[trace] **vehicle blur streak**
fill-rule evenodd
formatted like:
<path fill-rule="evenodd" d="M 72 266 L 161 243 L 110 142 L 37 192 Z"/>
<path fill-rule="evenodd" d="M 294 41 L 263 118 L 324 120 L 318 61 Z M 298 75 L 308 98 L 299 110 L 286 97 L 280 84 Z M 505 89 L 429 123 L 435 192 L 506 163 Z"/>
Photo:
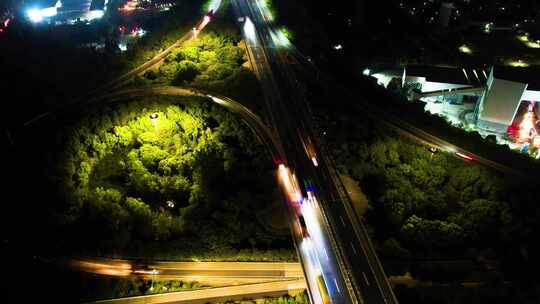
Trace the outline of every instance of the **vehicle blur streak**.
<path fill-rule="evenodd" d="M 473 160 L 474 160 L 473 158 L 465 154 L 458 152 L 455 153 L 455 154 L 460 157 L 464 159 L 472 161 Z"/>

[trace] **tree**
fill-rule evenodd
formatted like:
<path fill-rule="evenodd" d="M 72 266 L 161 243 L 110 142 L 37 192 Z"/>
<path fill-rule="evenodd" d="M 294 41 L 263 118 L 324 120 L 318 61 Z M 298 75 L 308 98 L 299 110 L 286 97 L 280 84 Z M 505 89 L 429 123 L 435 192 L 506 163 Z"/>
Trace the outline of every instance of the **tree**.
<path fill-rule="evenodd" d="M 183 60 L 178 64 L 177 69 L 177 73 L 173 81 L 173 84 L 177 85 L 181 85 L 187 82 L 192 82 L 199 73 L 197 66 L 194 62 L 187 60 Z"/>

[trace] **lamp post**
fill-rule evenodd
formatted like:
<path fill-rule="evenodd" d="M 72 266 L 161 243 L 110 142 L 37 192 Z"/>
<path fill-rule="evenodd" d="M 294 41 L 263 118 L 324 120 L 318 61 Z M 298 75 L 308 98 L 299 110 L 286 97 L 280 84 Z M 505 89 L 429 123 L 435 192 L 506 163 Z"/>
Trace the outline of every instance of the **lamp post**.
<path fill-rule="evenodd" d="M 152 292 L 153 288 L 153 282 L 155 278 L 155 274 L 158 272 L 154 269 L 152 271 L 152 278 L 150 291 L 151 290 Z"/>
<path fill-rule="evenodd" d="M 157 113 L 154 113 L 149 116 L 151 120 L 154 127 L 155 129 L 156 127 L 158 115 Z"/>

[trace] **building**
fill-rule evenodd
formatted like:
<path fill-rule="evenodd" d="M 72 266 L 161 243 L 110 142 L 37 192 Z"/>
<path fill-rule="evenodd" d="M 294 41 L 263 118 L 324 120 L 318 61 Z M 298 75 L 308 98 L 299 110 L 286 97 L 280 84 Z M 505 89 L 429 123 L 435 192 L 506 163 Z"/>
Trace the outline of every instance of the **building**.
<path fill-rule="evenodd" d="M 540 95 L 540 81 L 534 75 L 540 74 L 540 68 L 513 68 L 507 67 L 475 68 L 461 68 L 426 66 L 407 66 L 406 68 L 380 69 L 373 72 L 371 76 L 377 79 L 378 84 L 386 87 L 395 86 L 400 87 L 405 84 L 413 84 L 420 92 L 413 93 L 412 98 L 426 102 L 426 111 L 442 115 L 457 125 L 467 125 L 474 124 L 476 129 L 484 134 L 505 134 L 514 129 L 518 129 L 525 116 L 529 117 L 528 112 L 533 112 L 533 117 L 540 117 L 539 107 Z M 453 107 L 447 105 L 461 105 L 465 98 L 471 107 L 457 106 Z M 535 128 L 538 129 L 538 121 L 534 121 Z M 460 112 L 451 108 L 459 108 Z M 465 119 L 465 113 L 469 119 Z"/>
<path fill-rule="evenodd" d="M 526 112 L 539 110 L 537 104 L 540 100 L 540 81 L 537 81 L 531 70 L 520 69 L 501 67 L 496 67 L 491 69 L 487 84 L 487 88 L 485 92 L 482 96 L 477 106 L 476 114 L 477 120 L 477 128 L 481 130 L 497 133 L 503 133 L 507 132 L 509 127 L 518 125 Z"/>

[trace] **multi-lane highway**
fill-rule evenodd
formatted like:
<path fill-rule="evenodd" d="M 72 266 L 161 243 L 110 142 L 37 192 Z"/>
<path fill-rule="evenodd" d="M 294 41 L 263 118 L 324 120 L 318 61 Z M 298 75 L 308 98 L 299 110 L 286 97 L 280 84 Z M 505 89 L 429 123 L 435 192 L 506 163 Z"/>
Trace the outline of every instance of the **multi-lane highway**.
<path fill-rule="evenodd" d="M 297 195 L 298 180 L 287 167 L 293 167 L 291 163 L 302 153 L 296 150 L 298 142 L 290 141 L 296 132 L 295 125 L 290 124 L 290 120 L 282 116 L 285 109 L 281 109 L 283 101 L 281 96 L 282 92 L 278 86 L 270 65 L 266 52 L 257 33 L 255 22 L 250 18 L 244 18 L 251 15 L 248 4 L 237 1 L 232 1 L 238 18 L 244 17 L 243 29 L 250 61 L 265 93 L 265 99 L 267 107 L 267 116 L 272 127 L 279 140 L 282 150 L 275 162 L 281 164 L 279 177 L 284 189 L 285 195 L 288 199 L 289 222 L 294 233 L 293 237 L 305 272 L 312 302 L 317 303 L 323 302 L 321 289 L 326 289 L 329 293 L 333 303 L 347 303 L 350 296 L 349 289 L 340 272 L 339 260 L 335 255 L 335 251 L 328 245 L 333 243 L 321 222 L 305 221 L 310 236 L 306 236 L 301 230 L 298 210 L 297 206 L 302 202 L 301 194 Z M 326 288 L 318 286 L 317 279 L 322 274 Z M 295 165 L 295 169 L 304 164 L 301 162 Z M 283 134 L 291 134 L 285 138 Z M 318 225 L 317 229 L 312 225 Z M 319 234 L 316 238 L 313 234 Z M 291 156 L 291 151 L 295 156 Z"/>
<path fill-rule="evenodd" d="M 263 1 L 232 0 L 237 17 L 244 17 L 241 25 L 246 41 L 250 61 L 265 93 L 267 121 L 263 122 L 260 118 L 240 104 L 225 97 L 192 90 L 172 87 L 163 87 L 126 90 L 92 98 L 88 102 L 113 101 L 120 99 L 153 94 L 207 96 L 215 102 L 240 114 L 269 149 L 278 167 L 278 176 L 288 208 L 289 221 L 313 303 L 398 303 L 377 257 L 361 218 L 356 214 L 336 172 L 333 161 L 320 143 L 301 86 L 290 67 L 291 62 L 284 49 L 288 43 L 280 33 L 274 30 L 269 21 L 268 11 Z M 173 45 L 149 62 L 102 88 L 101 93 L 113 88 L 158 62 L 173 48 L 178 45 Z M 172 275 L 187 275 L 181 270 L 170 270 Z M 193 37 L 191 31 L 179 41 L 184 41 Z M 435 139 L 422 136 L 423 140 L 435 143 Z M 404 129 L 404 123 L 394 123 L 397 127 Z M 213 270 L 207 270 L 207 275 L 215 274 Z M 439 146 L 448 144 L 437 142 Z"/>
<path fill-rule="evenodd" d="M 130 260 L 104 259 L 74 259 L 58 263 L 62 266 L 66 266 L 74 270 L 106 276 L 116 276 L 120 277 L 135 276 L 143 277 L 147 279 L 162 280 L 171 280 L 175 279 L 180 280 L 215 281 L 219 283 L 229 282 L 255 282 L 298 279 L 303 279 L 303 274 L 302 269 L 299 263 L 275 262 L 184 262 L 156 261 L 143 264 L 139 262 Z"/>
<path fill-rule="evenodd" d="M 248 47 L 248 55 L 265 93 L 266 108 L 270 123 L 284 151 L 280 161 L 295 175 L 291 175 L 299 186 L 300 199 L 288 198 L 292 215 L 304 216 L 309 236 L 296 237 L 305 271 L 312 299 L 315 303 L 324 302 L 324 296 L 317 296 L 322 293 L 309 270 L 316 263 L 328 257 L 322 273 L 332 303 L 393 303 L 397 302 L 367 234 L 361 219 L 354 212 L 349 199 L 335 171 L 333 162 L 318 143 L 317 133 L 299 83 L 289 65 L 290 61 L 283 50 L 283 37 L 273 29 L 269 21 L 271 18 L 263 1 L 235 0 L 233 3 L 236 14 L 243 22 L 243 31 Z M 310 219 L 304 214 L 306 207 L 299 212 L 294 208 L 297 203 L 313 206 L 314 212 L 308 212 Z M 312 243 L 310 254 L 303 254 L 304 243 Z M 317 236 L 311 236 L 313 231 L 319 232 Z M 300 222 L 293 217 L 292 222 Z M 305 197 L 314 198 L 307 201 Z"/>
<path fill-rule="evenodd" d="M 296 293 L 305 289 L 305 283 L 303 279 L 296 279 L 292 280 L 286 280 L 270 282 L 213 288 L 209 288 L 187 291 L 174 292 L 161 294 L 132 297 L 111 299 L 92 302 L 92 303 L 109 304 L 162 304 L 166 303 L 173 304 L 193 304 L 220 303 L 230 301 L 248 299 L 257 299 L 267 297 L 278 297 L 290 293 Z"/>

